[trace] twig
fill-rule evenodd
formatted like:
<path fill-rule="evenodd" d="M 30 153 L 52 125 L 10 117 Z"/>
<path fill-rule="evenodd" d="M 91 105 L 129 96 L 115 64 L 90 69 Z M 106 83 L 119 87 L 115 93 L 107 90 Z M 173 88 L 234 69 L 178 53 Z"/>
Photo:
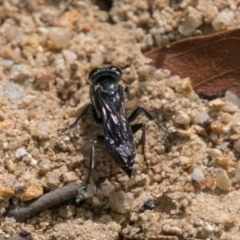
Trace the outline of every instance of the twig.
<path fill-rule="evenodd" d="M 33 202 L 24 204 L 24 206 L 20 207 L 10 206 L 6 213 L 6 217 L 11 217 L 16 219 L 16 221 L 22 221 L 29 217 L 34 215 L 42 211 L 60 204 L 64 202 L 68 201 L 76 197 L 78 193 L 78 187 L 76 183 L 70 183 L 64 187 L 60 188 L 48 193 L 43 195 Z"/>

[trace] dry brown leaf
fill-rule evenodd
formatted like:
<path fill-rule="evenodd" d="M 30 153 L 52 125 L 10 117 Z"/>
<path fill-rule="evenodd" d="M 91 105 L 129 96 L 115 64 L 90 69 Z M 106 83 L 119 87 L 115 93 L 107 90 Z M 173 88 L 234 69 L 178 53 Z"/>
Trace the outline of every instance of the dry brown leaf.
<path fill-rule="evenodd" d="M 218 95 L 218 94 L 227 90 L 231 90 L 240 97 L 240 29 L 235 29 L 207 36 L 196 37 L 183 40 L 171 44 L 170 47 L 161 47 L 145 53 L 145 56 L 153 60 L 151 64 L 158 68 L 170 69 L 171 73 L 181 76 L 179 77 L 190 77 L 194 89 L 197 93 L 207 97 L 213 97 Z"/>

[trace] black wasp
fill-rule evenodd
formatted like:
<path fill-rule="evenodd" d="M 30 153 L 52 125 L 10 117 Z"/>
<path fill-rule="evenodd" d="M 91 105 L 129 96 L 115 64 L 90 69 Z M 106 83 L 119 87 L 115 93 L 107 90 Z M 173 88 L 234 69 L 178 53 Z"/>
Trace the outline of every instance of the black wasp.
<path fill-rule="evenodd" d="M 109 154 L 116 164 L 119 165 L 126 174 L 131 177 L 135 160 L 136 153 L 133 134 L 142 129 L 142 134 L 140 142 L 142 146 L 142 153 L 147 166 L 149 166 L 145 155 L 144 145 L 145 147 L 145 124 L 141 123 L 135 124 L 131 126 L 129 123 L 135 120 L 142 111 L 149 119 L 154 121 L 158 127 L 168 133 L 169 131 L 157 122 L 149 112 L 142 107 L 137 107 L 128 118 L 126 115 L 125 110 L 124 101 L 129 91 L 129 85 L 124 88 L 117 83 L 121 80 L 122 73 L 120 69 L 114 66 L 109 66 L 107 67 L 101 67 L 93 69 L 89 74 L 89 78 L 92 84 L 90 86 L 90 93 L 91 103 L 88 104 L 73 124 L 62 130 L 64 130 L 74 127 L 85 114 L 89 112 L 95 122 L 103 125 L 104 135 L 100 135 L 94 138 L 90 142 L 90 154 L 89 171 L 84 183 L 80 191 L 79 196 L 76 201 L 81 202 L 87 189 L 87 185 L 91 174 L 91 171 L 94 167 L 94 144 L 104 140 Z"/>

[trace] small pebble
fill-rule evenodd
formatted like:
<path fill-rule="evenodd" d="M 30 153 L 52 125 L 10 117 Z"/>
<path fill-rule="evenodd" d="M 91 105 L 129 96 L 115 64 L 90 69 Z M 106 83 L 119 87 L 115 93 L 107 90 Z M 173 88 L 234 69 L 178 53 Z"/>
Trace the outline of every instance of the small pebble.
<path fill-rule="evenodd" d="M 194 121 L 196 122 L 194 123 L 200 124 L 200 125 L 205 123 L 206 122 L 210 119 L 210 117 L 207 113 L 203 112 L 198 112 L 195 116 Z"/>
<path fill-rule="evenodd" d="M 0 187 L 0 202 L 2 202 L 7 199 L 12 198 L 14 195 L 14 191 L 9 187 Z"/>
<path fill-rule="evenodd" d="M 62 166 L 58 169 L 60 170 L 62 174 L 64 174 L 68 172 L 68 167 L 65 165 Z"/>
<path fill-rule="evenodd" d="M 15 170 L 15 175 L 19 176 L 23 174 L 25 171 L 26 173 L 26 164 L 22 161 L 21 161 L 17 163 L 16 172 Z"/>
<path fill-rule="evenodd" d="M 240 161 L 238 161 L 236 165 L 236 172 L 234 178 L 232 180 L 233 183 L 238 182 L 240 181 Z"/>
<path fill-rule="evenodd" d="M 23 40 L 24 36 L 25 38 L 24 30 L 23 28 L 15 26 L 5 25 L 4 28 L 6 36 L 9 41 L 16 40 L 16 36 L 17 36 L 19 40 Z"/>
<path fill-rule="evenodd" d="M 43 194 L 43 187 L 41 183 L 37 180 L 30 180 L 26 185 L 24 188 L 24 192 L 23 193 L 20 197 L 20 200 L 23 201 L 27 201 L 32 200 L 37 198 Z"/>
<path fill-rule="evenodd" d="M 76 53 L 70 50 L 63 50 L 62 52 L 64 57 L 66 61 L 67 63 L 68 61 L 68 64 L 74 63 L 77 59 L 77 57 Z"/>
<path fill-rule="evenodd" d="M 122 191 L 119 191 L 117 192 L 114 191 L 110 193 L 109 198 L 109 203 L 112 210 L 118 213 L 125 213 L 130 211 L 133 203 L 132 197 L 131 199 L 126 193 Z"/>
<path fill-rule="evenodd" d="M 221 155 L 222 154 L 221 150 L 220 150 L 216 148 L 211 148 L 207 149 L 207 152 L 211 158 L 214 158 Z"/>
<path fill-rule="evenodd" d="M 63 218 L 64 219 L 69 219 L 75 215 L 76 214 L 76 210 L 75 206 L 71 205 L 66 205 L 68 206 L 63 206 L 59 208 L 58 212 L 59 216 Z"/>
<path fill-rule="evenodd" d="M 201 169 L 199 167 L 195 167 L 193 170 L 192 175 L 192 179 L 198 182 L 203 182 L 205 178 L 205 176 Z"/>
<path fill-rule="evenodd" d="M 240 139 L 238 140 L 234 143 L 234 149 L 238 152 L 240 152 Z"/>
<path fill-rule="evenodd" d="M 10 78 L 15 81 L 23 81 L 27 80 L 31 75 L 32 77 L 32 72 L 30 66 L 29 66 L 25 64 L 15 64 L 11 66 L 10 71 Z"/>
<path fill-rule="evenodd" d="M 73 182 L 79 179 L 78 178 L 78 177 L 75 172 L 71 171 L 72 172 L 67 172 L 62 175 L 64 183 L 65 182 L 66 183 Z"/>
<path fill-rule="evenodd" d="M 210 107 L 212 111 L 218 111 L 222 110 L 225 104 L 225 102 L 221 99 L 216 99 L 209 102 L 209 107 Z"/>
<path fill-rule="evenodd" d="M 36 159 L 31 156 L 31 154 L 28 155 L 28 156 L 30 160 L 30 165 L 32 166 L 36 166 L 38 162 Z"/>
<path fill-rule="evenodd" d="M 10 173 L 14 173 L 16 170 L 17 166 L 13 161 L 9 160 L 10 161 L 7 161 L 6 165 L 7 169 Z"/>
<path fill-rule="evenodd" d="M 59 182 L 60 182 L 59 179 L 61 175 L 61 173 L 59 169 L 56 169 L 52 171 L 47 173 L 46 177 L 47 183 L 50 188 L 54 188 L 58 186 Z"/>
<path fill-rule="evenodd" d="M 99 207 L 101 204 L 100 200 L 98 199 L 100 198 L 98 198 L 94 196 L 93 198 L 92 196 L 92 205 L 95 207 Z"/>
<path fill-rule="evenodd" d="M 215 177 L 214 179 L 212 176 L 206 176 L 205 180 L 204 180 L 203 184 L 206 188 L 211 190 L 215 189 L 216 183 Z"/>
<path fill-rule="evenodd" d="M 63 73 L 66 68 L 66 63 L 64 59 L 65 58 L 60 57 L 56 57 L 58 58 L 55 58 L 53 63 L 53 67 L 55 67 L 56 72 L 61 73 L 62 71 Z"/>
<path fill-rule="evenodd" d="M 4 142 L 2 145 L 3 149 L 6 150 L 8 149 L 8 142 Z"/>
<path fill-rule="evenodd" d="M 189 124 L 191 119 L 190 118 L 185 112 L 181 111 L 179 111 L 176 116 L 175 119 L 175 121 L 176 123 L 185 125 Z"/>
<path fill-rule="evenodd" d="M 8 59 L 4 59 L 1 61 L 1 65 L 5 67 L 6 68 L 10 68 L 14 63 L 14 61 Z"/>
<path fill-rule="evenodd" d="M 167 35 L 160 33 L 156 33 L 154 36 L 155 41 L 158 47 L 159 46 L 167 46 L 165 45 L 169 44 L 169 37 Z"/>
<path fill-rule="evenodd" d="M 202 237 L 206 238 L 211 234 L 213 233 L 215 228 L 213 228 L 215 227 L 211 225 L 207 222 L 204 222 L 203 226 L 202 227 Z"/>
<path fill-rule="evenodd" d="M 182 235 L 183 231 L 182 229 L 176 226 L 171 226 L 168 224 L 166 224 L 162 226 L 162 231 L 165 233 L 173 235 L 173 234 L 176 235 Z"/>
<path fill-rule="evenodd" d="M 223 170 L 225 169 L 220 168 L 216 168 L 215 170 L 216 176 L 216 185 L 220 190 L 225 191 L 230 191 L 231 187 L 231 180 L 229 178 L 227 171 Z"/>
<path fill-rule="evenodd" d="M 45 160 L 40 161 L 39 165 L 38 163 L 39 171 L 40 175 L 44 175 L 48 173 L 50 170 L 50 164 L 51 164 L 49 160 L 45 159 Z"/>
<path fill-rule="evenodd" d="M 216 16 L 212 22 L 212 25 L 215 31 L 222 31 L 227 29 L 227 27 L 231 25 L 234 19 L 234 12 L 229 10 L 230 9 L 224 9 Z"/>
<path fill-rule="evenodd" d="M 111 183 L 107 181 L 103 183 L 101 187 L 101 189 L 103 193 L 106 197 L 109 197 L 110 194 L 114 189 L 113 185 L 109 184 Z"/>
<path fill-rule="evenodd" d="M 20 87 L 16 85 L 13 83 L 9 82 L 5 82 L 3 86 L 3 88 L 2 95 L 7 98 L 11 100 L 19 100 L 23 99 L 24 95 L 24 94 Z"/>
<path fill-rule="evenodd" d="M 17 149 L 17 151 L 15 153 L 15 157 L 18 159 L 22 158 L 24 156 L 28 155 L 28 152 L 24 149 L 26 148 L 21 148 Z"/>
<path fill-rule="evenodd" d="M 35 76 L 35 82 L 37 86 L 41 89 L 47 89 L 49 85 L 49 83 L 53 81 L 54 75 L 53 77 L 53 73 L 50 67 L 46 66 L 48 67 L 39 68 L 39 69 Z"/>
<path fill-rule="evenodd" d="M 53 28 L 49 28 L 48 38 L 52 41 L 48 43 L 48 47 L 53 50 L 61 49 L 62 48 L 66 47 L 69 42 L 69 41 L 71 37 L 71 33 L 67 30 L 62 28 L 52 27 Z"/>
<path fill-rule="evenodd" d="M 191 83 L 190 78 L 185 78 L 181 80 L 179 78 L 178 81 L 180 81 L 180 83 L 177 87 L 176 85 L 176 92 L 180 93 L 181 94 L 186 97 L 190 97 L 192 92 L 193 92 L 192 84 Z M 177 80 L 173 80 L 175 81 L 173 82 L 177 82 Z"/>
<path fill-rule="evenodd" d="M 85 195 L 86 200 L 87 198 L 91 198 L 96 194 L 97 190 L 97 188 L 95 184 L 93 183 L 89 184 L 87 186 L 87 193 L 86 191 Z"/>
<path fill-rule="evenodd" d="M 193 159 L 185 156 L 180 156 L 179 159 L 179 164 L 185 169 L 187 169 L 191 167 L 193 163 Z"/>
<path fill-rule="evenodd" d="M 211 131 L 215 134 L 221 134 L 223 130 L 223 126 L 222 123 L 215 121 L 216 122 L 212 122 L 210 127 Z"/>
<path fill-rule="evenodd" d="M 240 100 L 238 96 L 231 91 L 228 90 L 225 95 L 227 105 L 228 104 L 232 104 L 236 106 L 238 108 L 240 108 Z"/>
<path fill-rule="evenodd" d="M 187 12 L 187 13 L 183 22 L 179 24 L 178 30 L 182 35 L 186 36 L 190 36 L 195 32 L 198 27 L 202 25 L 203 21 L 202 19 L 202 15 L 195 9 L 192 7 L 188 7 Z"/>
<path fill-rule="evenodd" d="M 91 58 L 90 63 L 92 68 L 95 68 L 102 65 L 104 60 L 103 55 L 100 53 L 96 53 L 92 55 Z"/>
<path fill-rule="evenodd" d="M 221 155 L 219 156 L 218 156 L 214 159 L 217 164 L 225 169 L 227 169 L 231 167 L 234 167 L 236 165 L 234 161 L 232 161 L 232 159 L 228 156 Z"/>

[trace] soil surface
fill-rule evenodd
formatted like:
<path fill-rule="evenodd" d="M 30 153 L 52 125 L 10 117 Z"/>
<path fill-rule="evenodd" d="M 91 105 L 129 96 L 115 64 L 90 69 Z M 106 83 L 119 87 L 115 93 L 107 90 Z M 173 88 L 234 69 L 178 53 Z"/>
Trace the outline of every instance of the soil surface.
<path fill-rule="evenodd" d="M 217 239 L 228 240 L 239 239 L 240 213 L 240 162 L 238 161 L 240 149 L 240 99 L 229 91 L 225 97 L 210 101 L 202 99 L 193 91 L 190 80 L 174 76 L 166 69 L 156 69 L 149 65 L 150 60 L 144 57 L 143 53 L 158 46 L 162 46 L 186 37 L 209 34 L 235 27 L 239 24 L 240 15 L 238 1 L 179 0 L 167 1 L 158 0 L 148 1 L 129 0 L 121 1 L 84 1 L 0 0 L 0 138 L 0 239 L 73 240 L 151 239 L 170 240 Z M 119 82 L 124 87 L 128 82 L 131 87 L 126 104 L 126 111 L 128 115 L 139 106 L 146 108 L 158 122 L 167 128 L 171 134 L 167 134 L 160 129 L 142 113 L 134 122 L 146 124 L 146 136 L 145 153 L 151 169 L 147 168 L 143 158 L 141 144 L 137 148 L 137 154 L 133 173 L 130 179 L 114 162 L 108 154 L 105 145 L 101 143 L 95 145 L 95 165 L 84 202 L 77 207 L 74 203 L 74 198 L 62 203 L 56 199 L 63 197 L 57 194 L 47 200 L 50 208 L 21 221 L 8 215 L 9 209 L 24 206 L 46 194 L 63 187 L 70 183 L 75 183 L 80 188 L 88 172 L 90 140 L 103 132 L 102 126 L 94 123 L 88 115 L 74 128 L 64 132 L 57 131 L 73 122 L 90 100 L 88 73 L 92 69 L 104 65 L 115 65 L 122 69 L 124 81 Z M 141 130 L 135 134 L 135 143 L 141 140 Z"/>

